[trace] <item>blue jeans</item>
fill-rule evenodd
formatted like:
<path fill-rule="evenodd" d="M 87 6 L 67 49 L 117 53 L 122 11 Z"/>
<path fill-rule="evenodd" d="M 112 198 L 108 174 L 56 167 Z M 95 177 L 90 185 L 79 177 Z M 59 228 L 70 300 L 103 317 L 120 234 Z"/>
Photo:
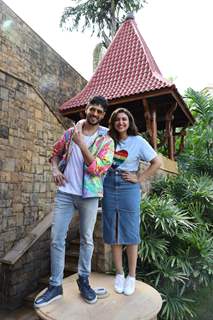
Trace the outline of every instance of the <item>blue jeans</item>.
<path fill-rule="evenodd" d="M 65 241 L 67 234 L 68 228 L 76 209 L 78 210 L 80 218 L 80 251 L 78 265 L 78 274 L 82 276 L 89 276 L 91 269 L 91 261 L 94 247 L 93 242 L 93 232 L 97 216 L 98 202 L 98 198 L 83 198 L 80 196 L 62 192 L 58 190 L 55 199 L 55 204 L 51 234 L 51 275 L 49 283 L 52 285 L 57 286 L 62 284 L 65 260 Z"/>

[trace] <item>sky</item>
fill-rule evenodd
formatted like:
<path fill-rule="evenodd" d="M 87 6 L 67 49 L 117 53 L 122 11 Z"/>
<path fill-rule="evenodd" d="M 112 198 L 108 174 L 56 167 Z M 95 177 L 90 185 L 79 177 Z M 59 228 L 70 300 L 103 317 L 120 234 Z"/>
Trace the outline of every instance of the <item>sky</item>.
<path fill-rule="evenodd" d="M 165 78 L 172 78 L 177 87 L 182 94 L 189 86 L 198 91 L 209 86 L 213 86 L 213 20 L 212 16 L 213 10 L 213 0 L 147 0 L 147 4 L 134 16 L 139 29 L 151 52 L 161 72 Z M 72 5 L 72 0 L 2 0 L 35 31 L 57 52 L 88 81 L 92 75 L 92 56 L 93 50 L 99 39 L 90 35 L 89 31 L 83 34 L 80 32 L 70 32 L 61 30 L 59 26 L 60 18 L 63 12 L 64 7 Z"/>

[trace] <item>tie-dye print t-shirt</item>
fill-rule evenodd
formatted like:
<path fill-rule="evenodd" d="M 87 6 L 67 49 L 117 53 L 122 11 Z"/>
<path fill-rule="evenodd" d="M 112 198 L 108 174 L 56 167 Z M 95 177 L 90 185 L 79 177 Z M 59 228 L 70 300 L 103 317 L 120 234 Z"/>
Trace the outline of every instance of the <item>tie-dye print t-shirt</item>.
<path fill-rule="evenodd" d="M 124 140 L 121 141 L 117 144 L 116 149 L 114 155 L 112 167 L 116 169 L 127 171 L 137 171 L 139 167 L 139 164 L 140 160 L 148 162 L 155 158 L 157 155 L 155 151 L 147 141 L 143 138 L 141 136 L 137 135 L 138 136 L 129 136 Z"/>

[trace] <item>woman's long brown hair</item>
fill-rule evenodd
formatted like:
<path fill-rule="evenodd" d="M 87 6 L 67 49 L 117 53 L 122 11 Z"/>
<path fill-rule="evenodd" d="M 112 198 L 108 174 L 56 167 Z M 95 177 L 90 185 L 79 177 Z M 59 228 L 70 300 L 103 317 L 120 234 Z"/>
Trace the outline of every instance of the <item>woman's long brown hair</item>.
<path fill-rule="evenodd" d="M 115 127 L 114 125 L 118 114 L 120 113 L 124 113 L 128 116 L 129 122 L 129 127 L 127 130 L 127 135 L 130 136 L 134 136 L 138 135 L 138 130 L 133 117 L 130 111 L 125 108 L 117 108 L 112 114 L 109 120 L 109 130 L 108 134 L 112 137 L 116 145 L 119 143 L 119 135 L 117 131 L 116 132 Z"/>

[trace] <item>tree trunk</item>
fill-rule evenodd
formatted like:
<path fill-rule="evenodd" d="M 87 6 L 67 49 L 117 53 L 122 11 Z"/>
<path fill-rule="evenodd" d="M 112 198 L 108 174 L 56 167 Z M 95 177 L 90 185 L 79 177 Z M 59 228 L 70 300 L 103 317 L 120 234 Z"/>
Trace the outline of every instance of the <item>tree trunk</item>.
<path fill-rule="evenodd" d="M 116 32 L 116 25 L 115 12 L 115 8 L 116 10 L 115 5 L 115 1 L 113 0 L 111 2 L 111 17 L 112 21 L 111 28 L 111 38 L 112 40 Z"/>

